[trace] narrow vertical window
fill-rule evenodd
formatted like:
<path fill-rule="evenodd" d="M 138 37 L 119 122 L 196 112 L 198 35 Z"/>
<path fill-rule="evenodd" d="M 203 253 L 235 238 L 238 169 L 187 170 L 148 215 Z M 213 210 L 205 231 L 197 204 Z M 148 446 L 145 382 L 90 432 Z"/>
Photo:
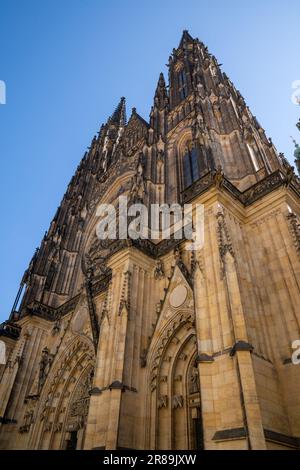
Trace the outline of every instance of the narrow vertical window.
<path fill-rule="evenodd" d="M 187 148 L 185 153 L 183 157 L 183 166 L 184 182 L 184 186 L 185 188 L 189 187 L 192 183 L 199 179 L 199 177 L 200 171 L 199 173 L 198 153 L 197 148 L 193 147 L 194 148 Z"/>
<path fill-rule="evenodd" d="M 191 164 L 192 172 L 192 178 L 193 182 L 199 179 L 199 172 L 198 157 L 198 153 L 196 148 L 195 147 L 191 150 L 190 155 Z"/>
<path fill-rule="evenodd" d="M 185 99 L 187 96 L 187 86 L 186 75 L 183 69 L 178 73 L 178 84 L 179 96 L 181 100 Z"/>
<path fill-rule="evenodd" d="M 254 151 L 252 147 L 252 146 L 247 143 L 247 145 L 250 155 L 252 162 L 253 165 L 256 172 L 259 171 L 259 167 L 257 159 Z"/>
<path fill-rule="evenodd" d="M 189 152 L 188 152 L 184 155 L 183 160 L 184 179 L 184 186 L 185 188 L 189 187 L 192 183 L 192 176 L 190 163 Z"/>

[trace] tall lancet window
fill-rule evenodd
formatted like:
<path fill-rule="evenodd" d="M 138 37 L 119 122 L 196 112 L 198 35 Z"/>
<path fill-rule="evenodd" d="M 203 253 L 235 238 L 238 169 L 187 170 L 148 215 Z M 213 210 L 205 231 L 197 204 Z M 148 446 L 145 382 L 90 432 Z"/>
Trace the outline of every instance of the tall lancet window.
<path fill-rule="evenodd" d="M 178 73 L 178 88 L 180 100 L 182 100 L 186 98 L 188 94 L 187 85 L 186 73 L 185 72 L 182 68 Z"/>
<path fill-rule="evenodd" d="M 189 187 L 192 183 L 199 179 L 199 170 L 198 153 L 197 148 L 190 144 L 189 144 L 186 149 L 183 158 L 183 168 L 184 182 L 184 186 L 185 188 Z"/>
<path fill-rule="evenodd" d="M 247 142 L 247 147 L 251 157 L 252 163 L 256 172 L 259 171 L 259 166 L 256 155 L 252 146 L 248 143 Z"/>

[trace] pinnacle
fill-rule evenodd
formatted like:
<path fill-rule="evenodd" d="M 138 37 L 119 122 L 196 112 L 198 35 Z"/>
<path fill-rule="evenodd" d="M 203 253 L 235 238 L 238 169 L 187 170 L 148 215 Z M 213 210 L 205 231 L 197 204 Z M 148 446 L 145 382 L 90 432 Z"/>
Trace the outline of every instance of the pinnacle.
<path fill-rule="evenodd" d="M 158 85 L 160 87 L 165 87 L 165 81 L 163 73 L 161 72 L 159 76 Z"/>
<path fill-rule="evenodd" d="M 183 30 L 182 36 L 180 41 L 179 48 L 182 48 L 184 43 L 187 42 L 187 43 L 189 42 L 193 42 L 193 38 L 192 37 L 189 33 L 188 30 Z"/>
<path fill-rule="evenodd" d="M 159 76 L 159 78 L 156 89 L 155 94 L 155 98 L 154 96 L 155 103 L 158 107 L 162 109 L 165 105 L 167 100 L 167 94 L 166 85 L 163 73 L 161 72 Z"/>
<path fill-rule="evenodd" d="M 120 126 L 124 126 L 126 123 L 126 106 L 125 97 L 121 97 L 120 100 L 120 101 L 114 112 L 110 118 L 110 122 L 116 124 Z"/>

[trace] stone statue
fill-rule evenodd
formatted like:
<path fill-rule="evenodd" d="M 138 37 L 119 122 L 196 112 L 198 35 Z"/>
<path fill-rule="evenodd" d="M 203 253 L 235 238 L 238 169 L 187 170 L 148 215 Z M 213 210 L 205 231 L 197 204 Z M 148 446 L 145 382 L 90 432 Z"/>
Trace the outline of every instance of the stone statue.
<path fill-rule="evenodd" d="M 199 376 L 198 369 L 196 365 L 194 365 L 191 371 L 190 380 L 190 393 L 194 393 L 199 392 Z"/>
<path fill-rule="evenodd" d="M 157 259 L 157 264 L 154 272 L 154 276 L 156 280 L 162 279 L 165 275 L 163 263 L 160 259 L 158 261 Z"/>
<path fill-rule="evenodd" d="M 50 353 L 47 347 L 45 347 L 42 352 L 42 355 L 40 363 L 39 378 L 39 392 L 40 392 L 45 382 L 51 366 L 53 360 L 53 356 Z"/>
<path fill-rule="evenodd" d="M 131 202 L 132 201 L 142 201 L 143 199 L 144 193 L 146 192 L 145 181 L 144 182 L 143 167 L 141 161 L 138 164 L 136 174 L 133 179 L 132 186 L 130 193 Z"/>

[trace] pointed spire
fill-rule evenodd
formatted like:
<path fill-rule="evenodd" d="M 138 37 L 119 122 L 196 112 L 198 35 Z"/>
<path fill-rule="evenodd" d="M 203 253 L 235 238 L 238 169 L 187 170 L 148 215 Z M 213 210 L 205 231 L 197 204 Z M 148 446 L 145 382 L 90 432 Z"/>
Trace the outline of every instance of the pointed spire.
<path fill-rule="evenodd" d="M 163 73 L 161 72 L 159 76 L 158 84 L 158 88 L 161 87 L 159 88 L 164 88 L 165 86 L 165 81 Z"/>
<path fill-rule="evenodd" d="M 193 38 L 192 37 L 189 33 L 188 30 L 183 30 L 183 31 L 180 43 L 179 44 L 179 48 L 181 48 L 187 43 L 191 43 L 193 42 Z"/>
<path fill-rule="evenodd" d="M 160 73 L 160 74 L 156 90 L 155 92 L 154 103 L 159 109 L 163 109 L 166 105 L 168 101 L 168 96 L 167 92 L 166 85 L 163 73 Z"/>
<path fill-rule="evenodd" d="M 111 117 L 110 116 L 109 122 L 117 125 L 122 127 L 126 125 L 126 106 L 125 97 L 121 97 L 120 101 L 114 112 Z"/>

